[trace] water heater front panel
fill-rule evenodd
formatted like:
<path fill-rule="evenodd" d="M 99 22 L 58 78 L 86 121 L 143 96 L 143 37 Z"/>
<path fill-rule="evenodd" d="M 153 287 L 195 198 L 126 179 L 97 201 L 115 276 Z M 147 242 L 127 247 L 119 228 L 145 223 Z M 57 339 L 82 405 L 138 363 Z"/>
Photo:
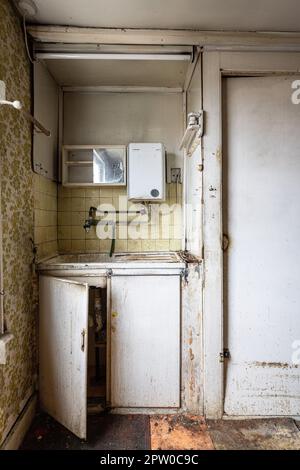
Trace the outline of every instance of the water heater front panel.
<path fill-rule="evenodd" d="M 128 158 L 128 198 L 131 200 L 156 200 L 161 201 L 165 199 L 165 150 L 163 144 L 159 143 L 129 143 Z"/>

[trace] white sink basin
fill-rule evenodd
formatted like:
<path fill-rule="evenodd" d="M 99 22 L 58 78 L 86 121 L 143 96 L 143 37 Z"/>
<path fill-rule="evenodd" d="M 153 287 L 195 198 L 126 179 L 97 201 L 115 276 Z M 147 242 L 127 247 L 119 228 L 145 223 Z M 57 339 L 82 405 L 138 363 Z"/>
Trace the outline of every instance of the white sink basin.
<path fill-rule="evenodd" d="M 176 252 L 146 252 L 144 253 L 117 253 L 110 257 L 105 253 L 86 254 L 82 253 L 76 254 L 69 254 L 59 255 L 39 263 L 38 268 L 40 270 L 64 269 L 63 268 L 69 269 L 72 267 L 80 269 L 84 269 L 85 267 L 98 268 L 112 267 L 112 265 L 120 265 L 121 263 L 132 264 L 151 264 L 151 266 L 169 263 L 182 263 L 182 261 Z"/>

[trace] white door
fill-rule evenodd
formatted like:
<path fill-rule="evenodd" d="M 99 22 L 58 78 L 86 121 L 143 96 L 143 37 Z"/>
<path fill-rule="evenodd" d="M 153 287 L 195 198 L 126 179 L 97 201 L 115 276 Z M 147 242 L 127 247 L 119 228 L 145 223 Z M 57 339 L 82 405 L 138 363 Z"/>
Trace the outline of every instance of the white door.
<path fill-rule="evenodd" d="M 300 105 L 293 104 L 291 99 L 293 76 L 266 77 L 228 78 L 224 80 L 223 96 L 224 122 L 224 230 L 229 236 L 229 247 L 224 257 L 225 345 L 229 348 L 231 357 L 227 362 L 225 374 L 225 412 L 229 415 L 300 415 L 300 367 L 295 360 L 297 356 L 295 346 L 299 348 L 300 332 L 300 111 Z"/>
<path fill-rule="evenodd" d="M 180 275 L 116 275 L 111 278 L 111 390 L 111 406 L 116 407 L 180 407 Z"/>
<path fill-rule="evenodd" d="M 39 283 L 40 314 L 39 319 L 39 377 L 40 405 L 44 410 L 80 438 L 86 438 L 87 388 L 87 349 L 88 313 L 88 284 L 56 278 L 48 276 L 40 276 Z"/>

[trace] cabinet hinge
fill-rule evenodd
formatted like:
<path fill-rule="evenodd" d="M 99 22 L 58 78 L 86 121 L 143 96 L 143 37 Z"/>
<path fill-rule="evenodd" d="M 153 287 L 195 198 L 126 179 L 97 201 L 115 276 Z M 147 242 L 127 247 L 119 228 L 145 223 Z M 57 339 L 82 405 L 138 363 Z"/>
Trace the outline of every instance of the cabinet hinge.
<path fill-rule="evenodd" d="M 220 359 L 220 362 L 224 362 L 225 359 L 229 359 L 230 357 L 230 352 L 228 348 L 224 348 L 222 352 L 221 351 L 219 355 Z"/>

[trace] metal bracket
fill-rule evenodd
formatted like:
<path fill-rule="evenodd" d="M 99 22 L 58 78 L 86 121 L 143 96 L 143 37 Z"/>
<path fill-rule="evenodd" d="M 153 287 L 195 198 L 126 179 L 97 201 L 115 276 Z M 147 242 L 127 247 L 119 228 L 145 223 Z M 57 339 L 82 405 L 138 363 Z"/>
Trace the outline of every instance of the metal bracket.
<path fill-rule="evenodd" d="M 85 349 L 85 338 L 86 332 L 84 328 L 81 333 L 81 351 L 83 351 L 84 353 Z"/>
<path fill-rule="evenodd" d="M 221 351 L 219 355 L 220 357 L 220 362 L 223 363 L 224 363 L 225 359 L 230 359 L 230 352 L 228 348 L 224 348 L 222 352 Z"/>
<path fill-rule="evenodd" d="M 109 278 L 111 278 L 113 274 L 113 270 L 112 269 L 108 269 L 106 272 L 106 276 Z"/>
<path fill-rule="evenodd" d="M 188 279 L 189 271 L 188 267 L 186 267 L 182 269 L 180 274 L 185 283 L 188 284 Z"/>

